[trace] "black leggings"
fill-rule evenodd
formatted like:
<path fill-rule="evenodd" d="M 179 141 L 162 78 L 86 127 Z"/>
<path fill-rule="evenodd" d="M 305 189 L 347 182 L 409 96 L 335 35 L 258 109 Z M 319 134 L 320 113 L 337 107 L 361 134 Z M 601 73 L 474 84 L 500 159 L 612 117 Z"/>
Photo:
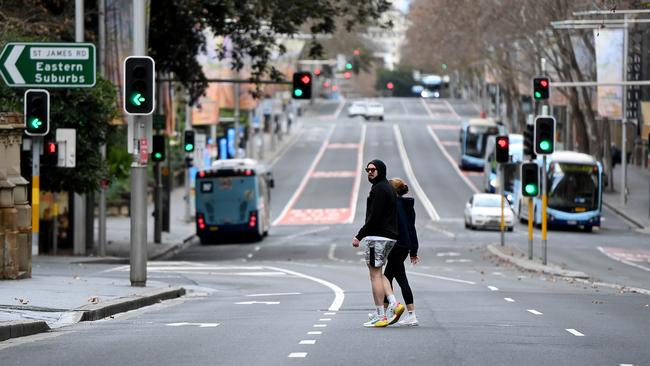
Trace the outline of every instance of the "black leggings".
<path fill-rule="evenodd" d="M 409 249 L 398 246 L 394 246 L 390 252 L 388 258 L 384 273 L 392 287 L 392 280 L 395 278 L 400 287 L 406 304 L 413 304 L 413 295 L 406 276 L 404 262 L 408 256 Z M 387 303 L 386 298 L 385 301 Z"/>

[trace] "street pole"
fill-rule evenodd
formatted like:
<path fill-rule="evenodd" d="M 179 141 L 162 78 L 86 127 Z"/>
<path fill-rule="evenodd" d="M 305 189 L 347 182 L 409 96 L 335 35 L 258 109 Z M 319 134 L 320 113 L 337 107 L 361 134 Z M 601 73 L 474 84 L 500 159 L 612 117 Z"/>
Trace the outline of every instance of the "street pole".
<path fill-rule="evenodd" d="M 533 198 L 529 196 L 528 201 L 528 256 L 529 260 L 533 260 Z"/>
<path fill-rule="evenodd" d="M 239 133 L 240 111 L 240 84 L 235 82 L 234 89 L 234 119 L 235 137 L 234 141 L 235 147 L 235 158 L 239 158 Z"/>
<path fill-rule="evenodd" d="M 83 196 L 73 192 L 73 255 L 86 255 L 86 233 L 85 210 L 89 208 L 85 205 L 86 201 Z M 84 42 L 84 0 L 75 0 L 75 42 Z"/>
<path fill-rule="evenodd" d="M 147 193 L 147 165 L 148 151 L 146 131 L 147 116 L 136 115 L 132 117 L 134 137 L 133 161 L 131 165 L 131 226 L 130 230 L 131 242 L 130 265 L 130 279 L 132 287 L 146 287 L 147 271 L 147 207 L 146 203 Z M 133 55 L 146 55 L 145 36 L 145 0 L 133 0 Z"/>
<path fill-rule="evenodd" d="M 32 255 L 39 255 L 39 236 L 40 214 L 40 207 L 39 203 L 40 199 L 40 151 L 42 143 L 42 137 L 38 136 L 34 136 L 32 139 Z"/>
<path fill-rule="evenodd" d="M 98 255 L 102 257 L 106 255 L 106 192 L 107 186 L 106 182 L 106 177 L 104 177 L 100 188 L 98 206 L 99 210 L 98 225 Z M 98 6 L 99 10 L 98 18 L 99 28 L 99 71 L 101 76 L 105 77 L 105 41 L 106 37 L 105 24 L 105 9 L 106 7 L 105 0 L 99 0 Z M 104 142 L 100 147 L 102 161 L 106 161 L 106 145 Z"/>
<path fill-rule="evenodd" d="M 621 165 L 622 182 L 621 189 L 621 203 L 626 206 L 627 198 L 627 148 L 626 150 L 627 142 L 627 130 L 626 126 L 627 120 L 627 85 L 623 85 L 623 89 L 622 94 L 623 94 L 622 107 L 622 137 L 621 148 L 622 152 Z M 623 80 L 627 82 L 627 75 L 628 69 L 627 65 L 628 61 L 628 15 L 625 13 L 624 18 L 623 63 Z"/>
<path fill-rule="evenodd" d="M 546 167 L 547 159 L 547 155 L 544 153 L 542 163 L 542 173 L 541 177 L 542 189 L 542 242 L 542 262 L 545 266 L 547 263 L 547 188 L 547 165 Z M 541 116 L 548 116 L 548 107 L 543 104 Z"/>
<path fill-rule="evenodd" d="M 184 187 L 185 195 L 185 223 L 191 223 L 190 194 L 190 169 L 189 158 L 190 154 L 186 153 L 185 166 L 185 183 Z M 191 130 L 192 118 L 192 107 L 190 104 L 190 96 L 188 91 L 187 95 L 186 116 L 185 131 Z"/>
<path fill-rule="evenodd" d="M 505 183 L 504 174 L 504 164 L 499 163 L 499 191 L 501 206 L 500 229 L 500 241 L 501 247 L 505 245 L 505 229 L 504 208 L 505 204 L 504 191 L 504 181 Z"/>
<path fill-rule="evenodd" d="M 154 211 L 155 215 L 154 239 L 154 243 L 161 244 L 162 227 L 163 229 L 162 220 L 163 192 L 161 166 L 160 162 L 155 162 L 154 167 L 155 181 L 156 185 L 155 192 L 155 207 Z"/>

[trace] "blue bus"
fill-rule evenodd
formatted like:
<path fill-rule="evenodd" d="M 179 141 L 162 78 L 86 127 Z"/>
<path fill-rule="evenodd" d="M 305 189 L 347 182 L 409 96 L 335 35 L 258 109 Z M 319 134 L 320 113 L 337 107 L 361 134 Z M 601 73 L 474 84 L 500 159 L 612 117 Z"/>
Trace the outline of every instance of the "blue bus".
<path fill-rule="evenodd" d="M 485 161 L 485 155 L 488 137 L 505 133 L 503 126 L 497 124 L 495 120 L 491 119 L 477 118 L 473 118 L 463 123 L 460 130 L 459 143 L 460 141 L 460 158 L 459 167 L 464 170 L 483 170 Z"/>
<path fill-rule="evenodd" d="M 263 164 L 251 159 L 229 159 L 215 161 L 210 169 L 199 171 L 196 175 L 196 198 L 195 202 L 196 212 L 196 230 L 202 244 L 207 244 L 226 237 L 238 238 L 245 236 L 260 240 L 267 235 L 270 227 L 270 191 L 274 184 L 272 175 Z"/>
<path fill-rule="evenodd" d="M 508 134 L 509 142 L 509 162 L 504 164 L 504 173 L 505 179 L 504 190 L 504 194 L 511 205 L 513 202 L 514 193 L 519 189 L 517 176 L 519 176 L 519 165 L 523 158 L 523 136 L 520 134 Z M 485 159 L 483 179 L 483 188 L 486 193 L 497 193 L 499 183 L 498 181 L 497 166 L 495 151 L 495 136 L 490 136 L 487 141 L 487 145 L 485 155 Z"/>
<path fill-rule="evenodd" d="M 602 165 L 591 156 L 586 154 L 568 151 L 560 151 L 552 154 L 547 158 L 547 175 L 546 180 L 548 189 L 547 208 L 547 222 L 550 227 L 568 227 L 579 228 L 589 232 L 595 227 L 600 227 L 601 223 L 603 181 L 602 180 Z M 515 201 L 513 207 L 519 219 L 523 221 L 528 219 L 528 201 L 518 190 L 515 195 Z M 541 196 L 533 200 L 534 223 L 541 226 Z M 538 157 L 537 162 L 541 166 L 542 158 Z M 518 182 L 520 177 L 516 177 Z"/>

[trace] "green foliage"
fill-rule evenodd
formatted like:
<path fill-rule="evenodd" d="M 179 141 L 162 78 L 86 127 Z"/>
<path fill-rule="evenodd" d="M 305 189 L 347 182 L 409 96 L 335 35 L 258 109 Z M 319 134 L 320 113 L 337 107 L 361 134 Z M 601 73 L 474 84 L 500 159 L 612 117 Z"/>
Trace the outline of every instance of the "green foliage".
<path fill-rule="evenodd" d="M 376 88 L 379 91 L 387 91 L 386 86 L 388 82 L 392 82 L 395 85 L 392 93 L 393 96 L 403 96 L 407 97 L 414 96 L 410 88 L 417 83 L 413 78 L 412 74 L 412 70 L 400 69 L 396 70 L 378 69 Z"/>
<path fill-rule="evenodd" d="M 315 35 L 335 33 L 339 21 L 347 30 L 369 24 L 376 24 L 381 14 L 390 8 L 390 2 L 386 0 L 352 1 L 326 0 L 315 1 L 293 0 L 177 0 L 172 2 L 166 1 L 152 1 L 149 34 L 149 53 L 156 61 L 157 70 L 165 74 L 172 73 L 190 92 L 193 104 L 207 87 L 207 81 L 195 57 L 199 51 L 205 51 L 207 47 L 216 47 L 220 59 L 232 58 L 232 69 L 241 70 L 245 62 L 251 65 L 251 77 L 254 81 L 267 77 L 279 81 L 283 76 L 270 62 L 274 52 L 282 54 L 286 51 L 280 43 L 280 37 L 303 32 Z M 227 36 L 232 47 L 222 45 L 206 45 L 203 31 L 209 29 L 217 36 Z M 310 46 L 310 57 L 320 57 L 324 48 L 314 39 Z M 390 26 L 390 22 L 382 25 Z"/>

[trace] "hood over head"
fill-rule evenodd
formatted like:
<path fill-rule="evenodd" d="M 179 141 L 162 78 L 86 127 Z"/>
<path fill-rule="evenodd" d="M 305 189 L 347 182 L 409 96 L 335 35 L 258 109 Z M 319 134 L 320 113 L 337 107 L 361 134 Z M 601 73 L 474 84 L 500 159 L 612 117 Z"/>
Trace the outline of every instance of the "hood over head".
<path fill-rule="evenodd" d="M 373 179 L 369 179 L 369 181 L 373 184 L 374 184 L 381 181 L 386 179 L 386 166 L 383 161 L 382 161 L 378 159 L 373 159 L 365 166 L 368 167 L 368 165 L 372 164 L 376 167 L 377 171 L 377 176 Z"/>

